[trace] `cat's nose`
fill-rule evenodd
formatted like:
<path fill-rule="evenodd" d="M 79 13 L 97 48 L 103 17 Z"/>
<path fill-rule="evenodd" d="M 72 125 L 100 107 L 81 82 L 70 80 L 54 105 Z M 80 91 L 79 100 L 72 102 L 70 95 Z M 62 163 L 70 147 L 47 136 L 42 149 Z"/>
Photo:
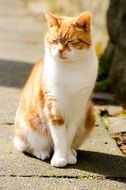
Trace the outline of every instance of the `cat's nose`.
<path fill-rule="evenodd" d="M 62 50 L 60 47 L 59 52 L 61 55 L 64 51 L 63 47 Z"/>
<path fill-rule="evenodd" d="M 64 53 L 65 49 L 66 48 L 62 45 L 60 45 L 60 47 L 58 49 L 59 53 L 62 54 Z"/>

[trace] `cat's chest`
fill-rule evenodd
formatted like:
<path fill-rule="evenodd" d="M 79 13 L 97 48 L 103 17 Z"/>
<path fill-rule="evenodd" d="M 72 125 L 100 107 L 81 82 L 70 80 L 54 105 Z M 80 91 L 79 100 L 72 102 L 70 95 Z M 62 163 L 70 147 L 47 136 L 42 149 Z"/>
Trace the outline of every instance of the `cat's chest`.
<path fill-rule="evenodd" d="M 75 71 L 75 70 L 68 72 L 70 71 L 68 71 L 64 73 L 64 77 L 62 78 L 63 77 L 59 76 L 60 79 L 58 80 L 62 82 L 61 83 L 62 87 L 64 87 L 65 91 L 70 95 L 80 94 L 81 96 L 82 91 L 86 88 L 90 86 L 91 84 L 92 78 L 91 80 L 91 75 L 89 75 L 90 70 L 89 72 L 89 70 L 85 71 L 82 69 L 83 70 L 79 70 Z"/>
<path fill-rule="evenodd" d="M 75 64 L 77 65 L 57 65 L 53 64 L 51 65 L 47 64 L 45 68 L 44 76 L 47 87 L 50 95 L 54 97 L 58 103 L 58 105 L 62 113 L 66 119 L 68 124 L 72 117 L 73 118 L 82 118 L 86 109 L 85 107 L 95 83 L 97 72 L 97 68 L 96 66 L 89 63 L 86 67 L 78 63 Z"/>
<path fill-rule="evenodd" d="M 48 66 L 46 67 L 45 74 L 45 78 L 47 87 L 50 94 L 55 97 L 55 98 L 58 102 L 62 108 L 62 110 L 68 110 L 74 112 L 75 112 L 75 110 L 79 111 L 79 108 L 81 111 L 81 107 L 84 107 L 84 105 L 87 99 L 88 99 L 94 85 L 94 84 L 96 77 L 96 72 L 90 65 L 86 67 L 76 67 L 68 65 L 64 66 L 60 65 L 59 66 L 51 65 L 50 67 Z"/>
<path fill-rule="evenodd" d="M 85 67 L 76 67 L 64 66 L 66 67 L 61 66 L 57 67 L 55 65 L 46 68 L 45 76 L 47 87 L 48 85 L 49 90 L 53 95 L 57 96 L 62 94 L 63 95 L 72 96 L 81 95 L 79 96 L 83 95 L 83 91 L 84 91 L 89 88 L 91 88 L 95 81 L 96 77 L 96 72 L 90 65 L 88 68 L 88 66 L 84 68 Z"/>

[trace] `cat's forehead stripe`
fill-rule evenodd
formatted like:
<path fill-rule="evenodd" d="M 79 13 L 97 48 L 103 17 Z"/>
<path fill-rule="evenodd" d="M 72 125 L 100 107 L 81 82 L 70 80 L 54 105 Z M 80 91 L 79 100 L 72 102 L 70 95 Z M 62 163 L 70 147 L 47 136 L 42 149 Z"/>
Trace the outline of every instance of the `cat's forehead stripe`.
<path fill-rule="evenodd" d="M 61 25 L 59 31 L 59 36 L 61 40 L 62 38 L 62 41 L 68 40 L 71 39 L 71 38 L 75 32 L 72 24 L 70 23 L 64 23 L 62 24 Z"/>

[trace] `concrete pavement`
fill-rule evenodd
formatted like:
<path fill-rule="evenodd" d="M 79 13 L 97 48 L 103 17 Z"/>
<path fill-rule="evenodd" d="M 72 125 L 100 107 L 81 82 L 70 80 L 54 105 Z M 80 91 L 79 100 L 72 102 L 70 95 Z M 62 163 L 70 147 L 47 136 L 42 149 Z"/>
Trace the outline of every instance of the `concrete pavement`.
<path fill-rule="evenodd" d="M 0 87 L 0 92 L 3 92 L 2 97 L 0 93 L 0 100 L 4 100 L 3 102 L 8 102 L 8 96 L 5 94 L 10 94 L 9 104 L 7 103 L 8 106 L 0 108 L 1 114 L 7 113 L 8 117 L 10 115 L 9 120 L 5 117 L 0 117 L 0 189 L 4 190 L 15 189 L 13 190 L 24 189 L 28 190 L 43 189 L 71 189 L 69 190 L 76 189 L 80 190 L 83 189 L 95 189 L 99 190 L 118 189 L 122 190 L 126 189 L 125 179 L 126 177 L 126 158 L 122 154 L 118 148 L 115 142 L 111 137 L 106 129 L 98 122 L 91 136 L 83 145 L 78 152 L 78 161 L 77 165 L 73 166 L 68 166 L 65 168 L 60 169 L 52 167 L 49 162 L 50 160 L 46 161 L 42 161 L 24 154 L 17 151 L 13 145 L 13 120 L 18 98 L 21 91 L 13 88 L 4 87 Z M 14 97 L 11 94 L 13 91 Z"/>
<path fill-rule="evenodd" d="M 33 63 L 41 56 L 42 56 L 44 48 L 43 47 L 43 35 L 47 29 L 45 24 L 43 24 L 44 20 L 41 21 L 43 22 L 36 22 L 35 18 L 32 17 L 26 10 L 23 6 L 22 1 L 23 0 L 1 0 L 0 3 L 0 58 L 8 60 L 17 60 L 29 62 Z"/>
<path fill-rule="evenodd" d="M 44 190 L 48 189 L 51 190 L 58 189 L 67 190 L 72 190 L 76 189 L 81 190 L 122 190 L 126 190 L 126 159 L 122 154 L 107 130 L 103 126 L 98 116 L 97 120 L 97 124 L 90 138 L 83 144 L 78 153 L 78 163 L 74 166 L 68 166 L 65 168 L 60 169 L 51 167 L 49 161 L 44 162 L 19 152 L 14 148 L 13 143 L 14 117 L 22 87 L 32 67 L 32 63 L 41 56 L 42 52 L 40 39 L 43 38 L 45 27 L 43 28 L 29 15 L 24 10 L 19 4 L 20 1 L 14 0 L 1 0 L 0 11 L 0 89 L 0 190 L 20 190 L 18 189 L 26 190 Z"/>

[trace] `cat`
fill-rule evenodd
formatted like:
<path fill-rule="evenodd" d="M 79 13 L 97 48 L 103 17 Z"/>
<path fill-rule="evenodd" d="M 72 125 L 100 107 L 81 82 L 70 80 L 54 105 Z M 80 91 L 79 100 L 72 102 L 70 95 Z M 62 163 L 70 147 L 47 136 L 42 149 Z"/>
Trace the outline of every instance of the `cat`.
<path fill-rule="evenodd" d="M 68 164 L 77 164 L 77 150 L 90 133 L 95 125 L 95 113 L 93 105 L 91 101 L 91 94 L 94 87 L 97 75 L 98 63 L 92 38 L 91 27 L 91 12 L 85 11 L 77 17 L 56 16 L 49 12 L 44 13 L 49 26 L 49 30 L 45 36 L 45 51 L 44 60 L 40 59 L 34 66 L 32 71 L 23 89 L 16 114 L 15 123 L 15 130 L 14 143 L 18 150 L 29 153 L 42 160 L 49 159 L 53 150 L 53 155 L 51 159 L 51 165 L 55 167 L 64 167 Z"/>

